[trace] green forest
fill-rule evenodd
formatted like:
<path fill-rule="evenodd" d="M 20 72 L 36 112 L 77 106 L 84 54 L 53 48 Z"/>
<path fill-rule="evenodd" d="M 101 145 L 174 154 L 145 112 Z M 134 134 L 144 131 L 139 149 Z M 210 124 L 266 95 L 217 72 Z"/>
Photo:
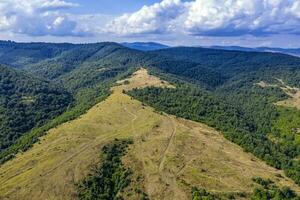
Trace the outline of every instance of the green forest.
<path fill-rule="evenodd" d="M 61 87 L 28 75 L 23 74 L 12 69 L 0 65 L 0 117 L 1 115 L 0 124 L 0 150 L 4 150 L 14 143 L 18 138 L 35 127 L 38 127 L 42 125 L 47 121 L 52 119 L 67 110 L 68 106 L 73 102 L 73 96 Z"/>

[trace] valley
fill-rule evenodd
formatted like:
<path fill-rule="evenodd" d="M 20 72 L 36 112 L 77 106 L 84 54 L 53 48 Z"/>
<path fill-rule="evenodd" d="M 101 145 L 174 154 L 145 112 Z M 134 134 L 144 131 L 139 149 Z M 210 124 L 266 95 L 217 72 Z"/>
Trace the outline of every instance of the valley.
<path fill-rule="evenodd" d="M 288 186 L 300 194 L 300 188 L 280 170 L 271 167 L 248 153 L 244 152 L 242 148 L 224 138 L 221 133 L 206 125 L 159 112 L 127 95 L 126 92 L 134 88 L 155 87 L 175 89 L 173 85 L 154 76 L 148 74 L 147 69 L 143 68 L 134 73 L 132 77 L 118 82 L 112 89 L 112 94 L 103 101 L 97 104 L 78 118 L 60 125 L 48 131 L 47 135 L 43 136 L 32 148 L 25 152 L 19 153 L 12 159 L 0 166 L 0 199 L 20 199 L 24 200 L 55 199 L 77 199 L 76 185 L 88 175 L 93 167 L 101 161 L 99 154 L 101 148 L 106 144 L 116 138 L 121 139 L 131 138 L 134 142 L 123 158 L 124 165 L 133 170 L 133 177 L 142 177 L 139 183 L 150 199 L 192 199 L 191 187 L 203 188 L 224 198 L 231 194 L 238 199 L 249 198 L 249 196 L 258 185 L 251 180 L 255 177 L 260 177 L 273 180 L 278 187 Z M 124 190 L 125 199 L 140 199 L 139 195 L 130 186 Z"/>

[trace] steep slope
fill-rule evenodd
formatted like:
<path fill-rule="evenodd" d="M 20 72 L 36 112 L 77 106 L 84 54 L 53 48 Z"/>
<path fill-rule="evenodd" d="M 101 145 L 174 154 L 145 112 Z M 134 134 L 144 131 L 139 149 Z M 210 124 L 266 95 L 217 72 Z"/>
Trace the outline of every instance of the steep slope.
<path fill-rule="evenodd" d="M 123 162 L 134 172 L 133 176 L 142 178 L 141 182 L 150 199 L 191 199 L 191 187 L 196 186 L 225 195 L 229 193 L 239 194 L 243 191 L 247 196 L 256 186 L 252 181 L 253 177 L 259 176 L 272 179 L 279 186 L 289 186 L 300 193 L 300 188 L 283 175 L 282 171 L 270 167 L 245 152 L 239 147 L 229 142 L 213 129 L 203 124 L 177 118 L 173 116 L 159 113 L 126 95 L 122 92 L 137 87 L 155 86 L 173 88 L 169 83 L 148 75 L 146 69 L 141 69 L 133 77 L 123 81 L 113 88 L 113 93 L 104 101 L 96 105 L 78 119 L 61 125 L 53 129 L 28 151 L 17 156 L 0 167 L 0 198 L 5 199 L 76 199 L 76 184 L 85 177 L 96 163 L 101 162 L 98 153 L 101 147 L 115 138 L 132 138 L 134 142 Z M 131 186 L 124 191 L 125 199 L 140 199 L 135 190 L 129 190 Z"/>
<path fill-rule="evenodd" d="M 133 61 L 137 52 L 126 48 L 114 43 L 96 43 L 98 44 L 76 45 L 76 48 L 66 52 L 52 59 L 47 59 L 31 66 L 28 65 L 23 68 L 28 74 L 30 73 L 42 79 L 52 79 L 48 81 L 56 85 L 56 86 L 63 87 L 71 93 L 74 100 L 72 104 L 68 108 L 68 110 L 58 117 L 52 120 L 47 119 L 44 120 L 45 124 L 41 127 L 31 126 L 32 129 L 22 137 L 18 138 L 14 138 L 14 140 L 18 139 L 14 145 L 9 144 L 8 148 L 0 152 L 0 162 L 4 162 L 10 159 L 17 153 L 28 149 L 32 144 L 36 142 L 39 136 L 46 134 L 46 131 L 62 123 L 73 119 L 86 112 L 86 110 L 90 108 L 105 97 L 109 95 L 109 88 L 113 81 L 129 73 L 136 62 Z M 67 102 L 70 100 L 66 99 L 63 101 Z M 12 123 L 11 126 L 17 126 Z M 21 46 L 24 44 L 18 44 Z M 12 119 L 10 122 L 14 122 Z M 22 123 L 26 123 L 24 120 Z M 50 99 L 51 95 L 48 96 Z"/>
<path fill-rule="evenodd" d="M 21 136 L 34 127 L 43 125 L 48 120 L 53 118 L 64 112 L 72 101 L 72 96 L 63 89 L 58 86 L 23 73 L 4 66 L 0 66 L 0 111 L 1 115 L 0 126 L 0 150 L 3 150 L 15 142 Z"/>

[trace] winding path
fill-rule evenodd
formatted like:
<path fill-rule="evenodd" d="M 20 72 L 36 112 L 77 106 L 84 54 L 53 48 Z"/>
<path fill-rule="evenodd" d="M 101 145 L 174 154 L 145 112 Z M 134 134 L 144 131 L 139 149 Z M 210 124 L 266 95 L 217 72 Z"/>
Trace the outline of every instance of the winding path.
<path fill-rule="evenodd" d="M 126 112 L 133 116 L 133 119 L 131 121 L 132 130 L 134 133 L 135 134 L 136 134 L 136 130 L 134 126 L 134 121 L 138 118 L 137 115 L 128 110 L 126 106 L 125 105 L 124 109 Z"/>
<path fill-rule="evenodd" d="M 177 129 L 176 124 L 173 118 L 169 117 L 169 118 L 172 122 L 173 126 L 173 130 L 168 142 L 167 146 L 162 155 L 160 159 L 159 160 L 159 169 L 158 167 L 159 172 L 161 172 L 163 168 L 165 159 L 169 149 L 174 139 Z"/>

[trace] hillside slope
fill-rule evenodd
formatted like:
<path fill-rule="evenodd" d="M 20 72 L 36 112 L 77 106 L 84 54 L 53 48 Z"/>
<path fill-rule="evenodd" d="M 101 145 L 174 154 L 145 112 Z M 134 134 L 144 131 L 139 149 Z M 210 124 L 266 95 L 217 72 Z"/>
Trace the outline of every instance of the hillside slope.
<path fill-rule="evenodd" d="M 0 152 L 15 142 L 21 136 L 34 127 L 40 126 L 48 120 L 57 116 L 66 110 L 73 100 L 72 96 L 62 88 L 49 82 L 36 78 L 32 76 L 1 65 L 0 66 L 0 117 L 1 115 L 0 124 Z"/>
<path fill-rule="evenodd" d="M 176 118 L 170 115 L 160 114 L 136 100 L 123 93 L 123 90 L 129 90 L 136 87 L 156 86 L 174 88 L 166 82 L 147 74 L 147 70 L 141 69 L 132 78 L 119 83 L 120 85 L 113 88 L 113 93 L 104 101 L 96 105 L 79 118 L 54 128 L 27 152 L 20 153 L 13 159 L 0 166 L 0 199 L 57 199 L 77 199 L 75 184 L 84 178 L 96 163 L 101 162 L 98 153 L 102 146 L 115 138 L 132 138 L 134 142 L 124 160 L 127 166 L 133 170 L 136 176 L 144 177 L 142 183 L 150 199 L 172 199 L 180 197 L 179 199 L 191 199 L 191 186 L 197 186 L 224 195 L 244 192 L 247 196 L 256 186 L 251 179 L 258 176 L 271 179 L 279 186 L 289 186 L 300 194 L 300 189 L 280 171 L 268 166 L 225 139 L 215 130 L 203 124 Z M 129 189 L 124 192 L 131 196 L 124 199 L 140 199 Z"/>
<path fill-rule="evenodd" d="M 182 73 L 182 69 L 176 66 L 169 66 L 167 69 L 166 66 L 158 67 L 166 72 L 189 78 L 196 79 L 199 77 L 195 77 L 194 72 L 201 73 L 201 71 L 195 71 L 199 68 L 207 68 L 216 72 L 222 75 L 221 77 L 226 80 L 236 77 L 241 74 L 249 75 L 249 73 L 255 73 L 260 76 L 265 76 L 271 74 L 275 74 L 281 76 L 286 81 L 290 81 L 294 85 L 299 84 L 299 74 L 300 58 L 278 53 L 256 52 L 233 51 L 213 49 L 185 47 L 174 47 L 176 48 L 171 48 L 154 51 L 152 53 L 157 56 L 166 57 L 174 61 L 179 60 L 186 62 L 196 63 L 199 65 L 193 65 L 187 66 L 187 70 L 191 73 Z"/>

